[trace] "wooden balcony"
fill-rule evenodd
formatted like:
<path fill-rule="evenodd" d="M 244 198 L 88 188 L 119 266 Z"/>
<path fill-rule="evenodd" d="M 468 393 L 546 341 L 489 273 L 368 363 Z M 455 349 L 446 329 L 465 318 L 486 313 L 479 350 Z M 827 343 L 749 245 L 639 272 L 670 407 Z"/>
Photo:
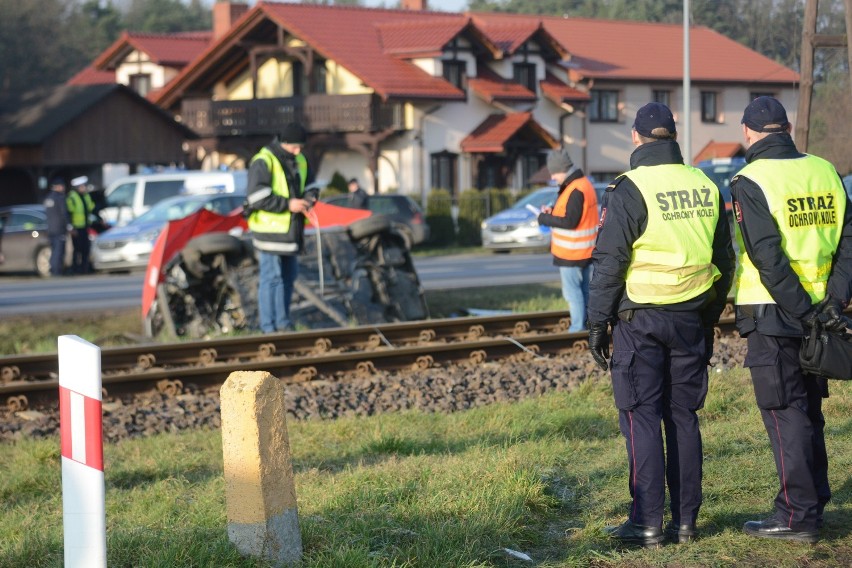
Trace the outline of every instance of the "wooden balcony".
<path fill-rule="evenodd" d="M 310 133 L 365 133 L 405 129 L 403 103 L 384 103 L 374 95 L 340 95 L 313 94 L 301 97 L 224 101 L 214 101 L 207 99 L 184 99 L 181 108 L 181 122 L 203 137 L 213 137 L 273 135 L 285 124 L 292 121 L 301 122 Z"/>

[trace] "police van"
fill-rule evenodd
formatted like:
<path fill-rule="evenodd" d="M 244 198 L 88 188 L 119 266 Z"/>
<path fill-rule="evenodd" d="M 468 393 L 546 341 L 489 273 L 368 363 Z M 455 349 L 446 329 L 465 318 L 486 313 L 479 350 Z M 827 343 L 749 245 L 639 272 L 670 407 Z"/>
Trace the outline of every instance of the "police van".
<path fill-rule="evenodd" d="M 205 171 L 177 170 L 175 171 L 130 175 L 117 179 L 104 190 L 103 206 L 100 210 L 100 218 L 110 226 L 123 226 L 146 211 L 154 204 L 166 198 L 181 195 L 212 193 L 245 193 L 247 182 L 247 171 Z"/>

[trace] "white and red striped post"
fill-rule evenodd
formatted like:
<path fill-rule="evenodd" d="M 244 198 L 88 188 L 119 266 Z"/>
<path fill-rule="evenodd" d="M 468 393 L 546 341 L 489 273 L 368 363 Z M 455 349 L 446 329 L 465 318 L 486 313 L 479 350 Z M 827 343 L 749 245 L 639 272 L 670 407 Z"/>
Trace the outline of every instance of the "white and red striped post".
<path fill-rule="evenodd" d="M 101 360 L 100 348 L 73 334 L 58 337 L 60 416 L 64 541 L 64 564 L 66 568 L 87 567 L 106 567 L 105 487 L 104 478 L 102 428 Z"/>

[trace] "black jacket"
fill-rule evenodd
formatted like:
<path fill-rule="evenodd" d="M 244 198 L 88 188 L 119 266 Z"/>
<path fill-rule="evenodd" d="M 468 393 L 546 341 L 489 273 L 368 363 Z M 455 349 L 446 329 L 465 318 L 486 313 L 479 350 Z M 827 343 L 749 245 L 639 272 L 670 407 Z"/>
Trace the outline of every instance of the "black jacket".
<path fill-rule="evenodd" d="M 52 237 L 54 236 L 67 235 L 70 223 L 65 193 L 51 190 L 48 193 L 43 203 L 46 211 L 48 235 Z"/>
<path fill-rule="evenodd" d="M 591 323 L 613 322 L 619 312 L 634 309 L 663 309 L 671 311 L 700 311 L 706 327 L 716 323 L 724 308 L 733 277 L 735 258 L 721 192 L 718 197 L 720 211 L 713 242 L 712 263 L 721 271 L 721 276 L 709 290 L 692 299 L 680 303 L 665 305 L 638 304 L 628 299 L 625 289 L 626 272 L 630 264 L 633 245 L 647 227 L 647 208 L 639 190 L 631 180 L 624 176 L 619 176 L 605 191 L 602 202 L 601 224 L 592 258 L 594 263 L 594 272 L 590 285 L 588 316 Z M 631 155 L 630 168 L 668 164 L 684 164 L 678 143 L 670 140 L 658 140 L 639 146 Z"/>
<path fill-rule="evenodd" d="M 564 216 L 557 216 L 547 213 L 540 213 L 538 217 L 538 223 L 543 226 L 552 227 L 569 230 L 575 229 L 580 222 L 582 217 L 585 198 L 583 192 L 575 189 L 568 198 L 565 214 Z M 575 266 L 586 267 L 592 259 L 572 260 L 564 259 L 554 256 L 553 259 L 553 264 L 559 266 Z M 568 185 L 574 181 L 581 178 L 585 175 L 582 170 L 578 169 L 565 179 L 559 188 L 557 199 L 565 190 Z"/>
<path fill-rule="evenodd" d="M 812 308 L 810 297 L 802 286 L 781 246 L 781 235 L 776 224 L 769 211 L 769 207 L 763 192 L 754 182 L 743 176 L 735 176 L 732 181 L 731 190 L 739 229 L 743 237 L 745 249 L 758 271 L 761 281 L 776 302 L 772 304 L 738 306 L 736 316 L 738 329 L 743 337 L 755 329 L 764 335 L 788 337 L 800 337 L 803 332 L 801 320 Z M 847 198 L 846 209 L 840 241 L 832 266 L 832 272 L 828 282 L 828 294 L 845 305 L 852 295 L 852 205 Z M 747 162 L 763 159 L 783 160 L 801 157 L 790 135 L 784 133 L 769 136 L 753 144 L 746 153 Z"/>

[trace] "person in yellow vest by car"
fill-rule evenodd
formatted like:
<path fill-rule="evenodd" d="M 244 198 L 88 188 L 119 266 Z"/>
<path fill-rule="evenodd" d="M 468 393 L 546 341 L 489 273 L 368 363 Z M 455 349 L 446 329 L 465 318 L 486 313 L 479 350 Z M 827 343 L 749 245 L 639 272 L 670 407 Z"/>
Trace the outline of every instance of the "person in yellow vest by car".
<path fill-rule="evenodd" d="M 826 328 L 840 332 L 846 325 L 840 313 L 852 294 L 852 210 L 836 168 L 819 157 L 798 152 L 790 135 L 791 127 L 784 107 L 773 97 L 763 96 L 755 98 L 746 108 L 742 119 L 744 137 L 747 143 L 746 165 L 734 178 L 731 185 L 739 259 L 736 280 L 736 320 L 739 333 L 747 339 L 746 367 L 750 370 L 756 399 L 774 454 L 779 484 L 772 515 L 762 521 L 747 521 L 742 529 L 751 536 L 815 543 L 823 520 L 823 511 L 831 496 L 821 399 L 828 395 L 826 379 L 804 375 L 798 358 L 803 336 L 818 322 Z"/>
<path fill-rule="evenodd" d="M 596 193 L 591 182 L 574 164 L 565 148 L 551 151 L 548 155 L 546 165 L 552 180 L 557 184 L 559 191 L 554 206 L 544 206 L 538 217 L 538 223 L 543 226 L 551 227 L 551 249 L 554 264 L 559 267 L 563 296 L 569 305 L 571 320 L 568 332 L 579 332 L 585 330 L 586 313 L 592 269 L 591 256 L 597 233 L 598 210 Z"/>
<path fill-rule="evenodd" d="M 309 175 L 308 163 L 302 152 L 307 136 L 305 129 L 298 123 L 289 123 L 283 128 L 278 137 L 259 151 L 252 159 L 248 170 L 247 198 L 244 210 L 254 246 L 258 253 L 259 264 L 258 309 L 261 330 L 266 333 L 293 330 L 293 324 L 289 315 L 295 280 L 298 274 L 298 255 L 303 247 L 305 215 L 317 199 L 314 193 L 304 194 Z"/>
<path fill-rule="evenodd" d="M 638 110 L 631 135 L 635 149 L 630 158 L 631 170 L 617 177 L 604 193 L 597 240 L 593 253 L 594 271 L 590 287 L 589 318 L 589 348 L 594 359 L 605 372 L 611 364 L 612 383 L 621 431 L 626 441 L 631 501 L 626 522 L 605 529 L 611 537 L 629 545 L 656 546 L 667 537 L 676 542 L 687 542 L 696 537 L 696 520 L 702 501 L 702 443 L 697 414 L 706 397 L 708 378 L 707 367 L 713 351 L 713 328 L 723 310 L 733 277 L 734 255 L 721 192 L 701 170 L 684 164 L 678 143 L 674 118 L 668 106 L 651 102 Z M 663 530 L 666 485 L 670 496 L 671 519 Z M 613 350 L 609 365 L 608 326 L 612 326 Z"/>
<path fill-rule="evenodd" d="M 71 226 L 71 234 L 73 249 L 72 272 L 76 274 L 86 274 L 91 272 L 90 257 L 91 242 L 89 232 L 94 216 L 95 204 L 87 190 L 88 179 L 85 175 L 71 179 L 72 190 L 66 197 L 67 208 Z"/>

